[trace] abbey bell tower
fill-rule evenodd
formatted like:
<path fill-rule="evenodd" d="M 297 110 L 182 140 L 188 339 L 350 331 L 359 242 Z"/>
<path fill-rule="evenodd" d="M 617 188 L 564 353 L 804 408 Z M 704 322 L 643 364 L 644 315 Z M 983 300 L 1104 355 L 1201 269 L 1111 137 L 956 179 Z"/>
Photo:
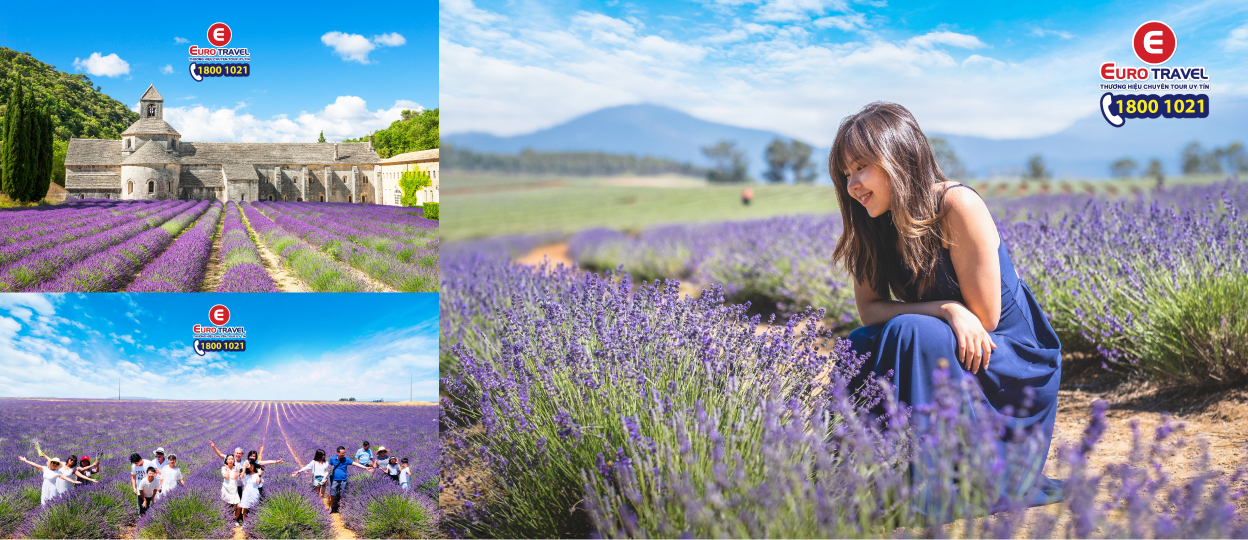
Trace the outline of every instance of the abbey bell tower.
<path fill-rule="evenodd" d="M 163 104 L 163 98 L 153 86 L 150 86 L 140 99 L 140 115 L 142 119 L 150 118 L 163 119 L 163 114 L 162 110 Z"/>

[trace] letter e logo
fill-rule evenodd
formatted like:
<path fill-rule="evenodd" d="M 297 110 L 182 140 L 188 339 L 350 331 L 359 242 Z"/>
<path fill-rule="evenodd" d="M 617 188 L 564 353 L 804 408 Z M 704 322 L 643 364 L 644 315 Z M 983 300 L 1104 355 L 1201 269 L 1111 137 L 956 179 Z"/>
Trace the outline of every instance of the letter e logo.
<path fill-rule="evenodd" d="M 1136 31 L 1132 40 L 1134 51 L 1143 62 L 1154 65 L 1163 63 L 1169 60 L 1176 50 L 1177 39 L 1171 27 L 1161 21 L 1150 21 L 1141 25 Z"/>
<path fill-rule="evenodd" d="M 226 324 L 230 318 L 230 311 L 223 305 L 215 305 L 210 310 L 209 319 L 214 325 L 221 326 Z"/>
<path fill-rule="evenodd" d="M 222 22 L 218 22 L 210 26 L 207 35 L 208 40 L 214 47 L 223 47 L 231 41 L 232 36 L 232 32 L 229 26 Z"/>

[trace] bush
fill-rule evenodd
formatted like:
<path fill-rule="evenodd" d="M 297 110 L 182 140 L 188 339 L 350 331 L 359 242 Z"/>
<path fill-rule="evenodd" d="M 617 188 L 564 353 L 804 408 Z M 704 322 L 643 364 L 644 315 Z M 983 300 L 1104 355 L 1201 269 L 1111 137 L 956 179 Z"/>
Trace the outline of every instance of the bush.
<path fill-rule="evenodd" d="M 1190 383 L 1208 383 L 1210 379 L 1224 384 L 1238 382 L 1248 377 L 1248 274 L 1235 274 L 1205 278 L 1179 291 L 1173 296 L 1161 300 L 1152 319 L 1153 329 L 1141 338 L 1141 356 L 1148 358 L 1150 368 L 1168 376 Z"/>
<path fill-rule="evenodd" d="M 291 478 L 287 475 L 277 475 L 266 479 L 266 497 L 259 505 L 251 509 L 244 524 L 244 529 L 250 538 L 325 538 L 331 534 L 331 522 L 328 512 L 318 497 L 303 483 Z"/>
<path fill-rule="evenodd" d="M 439 203 L 426 202 L 422 207 L 423 209 L 423 217 L 433 220 L 439 220 Z"/>
<path fill-rule="evenodd" d="M 155 503 L 137 524 L 138 538 L 147 539 L 202 538 L 224 539 L 233 537 L 232 514 L 219 498 L 219 483 L 210 480 L 194 479 L 192 484 L 178 488 Z"/>
<path fill-rule="evenodd" d="M 28 483 L 18 484 L 14 482 L 4 486 L 0 486 L 0 538 L 7 538 L 13 536 L 14 532 L 22 525 L 29 513 L 38 508 L 41 494 L 38 484 L 32 485 Z"/>
<path fill-rule="evenodd" d="M 137 505 L 129 485 L 121 482 L 107 483 L 102 482 L 94 485 L 77 487 L 66 494 L 58 497 L 36 510 L 19 532 L 18 537 L 35 538 L 121 538 L 124 527 L 133 526 L 138 518 Z"/>
<path fill-rule="evenodd" d="M 436 506 L 431 499 L 418 493 L 403 490 L 387 476 L 381 475 L 364 476 L 358 475 L 353 477 L 351 489 L 344 498 L 340 508 L 344 526 L 351 529 L 364 538 L 428 538 L 436 535 L 438 518 Z"/>

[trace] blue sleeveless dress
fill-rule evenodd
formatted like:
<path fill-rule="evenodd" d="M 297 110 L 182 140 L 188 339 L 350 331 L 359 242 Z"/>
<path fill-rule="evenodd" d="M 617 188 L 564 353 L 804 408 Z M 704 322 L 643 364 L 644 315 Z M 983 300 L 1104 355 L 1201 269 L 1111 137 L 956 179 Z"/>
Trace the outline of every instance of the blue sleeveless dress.
<path fill-rule="evenodd" d="M 925 315 L 907 314 L 897 316 L 885 323 L 861 327 L 853 331 L 848 338 L 855 353 L 871 353 L 861 371 L 851 382 L 851 389 L 857 389 L 868 377 L 882 376 L 893 369 L 891 384 L 895 387 L 897 400 L 912 406 L 932 402 L 934 398 L 933 373 L 942 358 L 948 361 L 951 382 L 967 376 L 978 379 L 980 394 L 969 397 L 985 404 L 998 414 L 1009 405 L 1014 412 L 1006 422 L 1010 427 L 1043 429 L 1044 439 L 1043 453 L 1047 456 L 1054 426 L 1061 373 L 1060 341 L 1030 290 L 1017 273 L 1005 245 L 1002 240 L 997 249 L 1001 273 L 1001 317 L 996 329 L 989 334 L 998 348 L 992 351 L 988 368 L 974 375 L 962 368 L 956 360 L 956 341 L 950 326 L 941 319 Z M 934 287 L 925 295 L 917 295 L 917 283 L 906 290 L 909 296 L 923 301 L 963 301 L 949 251 L 944 248 L 937 266 Z M 1030 507 L 1064 500 L 1063 483 L 1042 475 L 1044 460 L 1040 460 L 1036 470 L 1015 472 L 1038 479 L 1025 496 Z M 1035 392 L 1027 407 L 1026 387 Z M 1027 415 L 1021 417 L 1018 412 L 1024 409 Z M 949 188 L 968 187 L 960 184 Z"/>

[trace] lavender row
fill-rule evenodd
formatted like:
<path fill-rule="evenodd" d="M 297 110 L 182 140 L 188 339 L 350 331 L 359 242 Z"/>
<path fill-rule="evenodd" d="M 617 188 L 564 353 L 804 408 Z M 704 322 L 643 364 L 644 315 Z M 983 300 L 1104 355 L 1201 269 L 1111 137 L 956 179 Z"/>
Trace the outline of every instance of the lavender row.
<path fill-rule="evenodd" d="M 436 290 L 437 277 L 436 254 L 433 265 L 423 267 L 405 263 L 390 255 L 358 246 L 351 242 L 350 230 L 344 231 L 331 221 L 309 215 L 297 217 L 267 203 L 259 203 L 255 206 L 284 229 L 339 259 L 402 292 L 431 292 Z"/>
<path fill-rule="evenodd" d="M 161 224 L 196 204 L 190 200 L 184 203 L 162 206 L 160 211 L 153 215 L 137 219 L 131 219 L 117 227 L 103 230 L 93 235 L 43 251 L 33 253 L 7 266 L 0 270 L 0 291 L 16 291 L 25 290 L 45 280 L 52 278 L 56 272 L 77 260 L 81 260 L 102 250 L 130 239 L 140 233 Z"/>
<path fill-rule="evenodd" d="M 132 292 L 193 292 L 197 290 L 204 277 L 213 237 L 222 212 L 222 205 L 219 201 L 213 203 L 194 225 L 180 234 L 168 249 L 157 258 L 146 265 L 136 279 L 126 290 Z"/>
<path fill-rule="evenodd" d="M 133 212 L 116 215 L 110 212 L 94 215 L 92 219 L 73 228 L 51 230 L 37 237 L 24 241 L 0 246 L 0 266 L 11 263 L 36 252 L 62 245 L 66 243 L 125 225 L 136 220 L 162 211 L 175 203 L 171 201 L 162 201 L 157 203 L 135 205 L 127 207 Z"/>
<path fill-rule="evenodd" d="M 186 209 L 160 226 L 141 233 L 133 238 L 104 251 L 97 253 L 74 265 L 58 277 L 31 288 L 34 292 L 112 292 L 121 290 L 131 281 L 135 274 L 169 246 L 176 235 L 201 216 L 210 205 L 206 200 Z"/>
<path fill-rule="evenodd" d="M 311 290 L 318 292 L 365 292 L 373 290 L 371 286 L 352 275 L 349 268 L 324 254 L 279 226 L 251 205 L 247 204 L 242 207 L 247 220 L 251 227 L 270 249 L 280 257 Z"/>
<path fill-rule="evenodd" d="M 377 251 L 391 254 L 402 262 L 432 267 L 437 265 L 437 229 L 420 228 L 409 234 L 399 232 L 381 225 L 375 217 L 366 215 L 361 212 L 324 212 L 319 206 L 306 206 L 301 203 L 265 203 L 270 207 L 298 219 L 303 220 L 353 242 Z"/>
<path fill-rule="evenodd" d="M 231 201 L 227 207 L 220 248 L 220 263 L 223 271 L 217 292 L 280 292 L 264 267 L 262 258 L 246 226 L 243 222 L 241 213 L 237 204 Z"/>

